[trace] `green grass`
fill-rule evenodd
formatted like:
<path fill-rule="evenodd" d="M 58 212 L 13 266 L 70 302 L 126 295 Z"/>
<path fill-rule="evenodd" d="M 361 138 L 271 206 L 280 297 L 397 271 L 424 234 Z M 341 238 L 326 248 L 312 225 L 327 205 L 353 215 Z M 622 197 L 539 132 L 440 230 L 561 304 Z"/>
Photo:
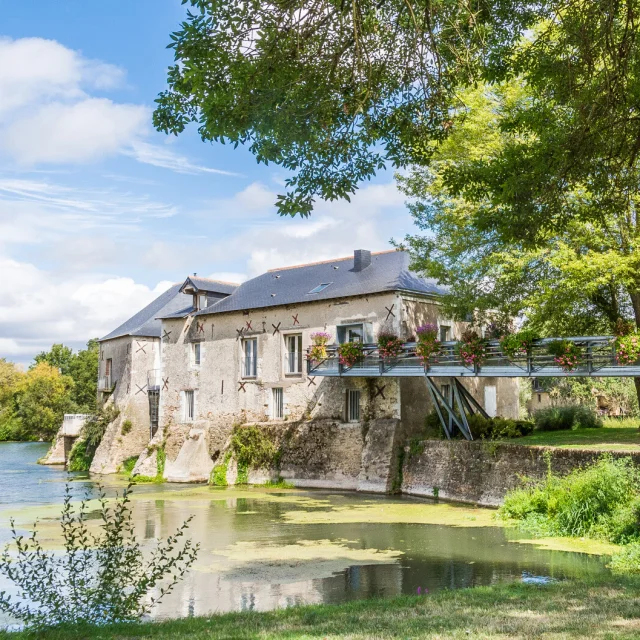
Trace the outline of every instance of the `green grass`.
<path fill-rule="evenodd" d="M 640 421 L 636 419 L 614 420 L 608 419 L 603 428 L 580 429 L 561 431 L 535 432 L 527 436 L 509 441 L 515 444 L 559 447 L 566 448 L 580 448 L 607 451 L 640 451 Z"/>
<path fill-rule="evenodd" d="M 36 634 L 20 633 L 12 634 L 0 633 L 0 638 L 23 640 L 36 637 L 43 640 L 77 640 L 89 638 L 98 640 L 135 638 L 141 640 L 162 638 L 176 640 L 231 639 L 254 640 L 299 640 L 347 638 L 351 640 L 364 640 L 386 638 L 436 639 L 449 638 L 509 640 L 519 638 L 554 640 L 580 638 L 637 639 L 640 633 L 640 583 L 629 578 L 594 582 L 566 582 L 544 585 L 511 584 L 441 592 L 427 595 L 365 600 L 336 605 L 321 605 L 289 608 L 271 612 L 246 612 L 162 622 L 76 629 L 68 628 Z"/>

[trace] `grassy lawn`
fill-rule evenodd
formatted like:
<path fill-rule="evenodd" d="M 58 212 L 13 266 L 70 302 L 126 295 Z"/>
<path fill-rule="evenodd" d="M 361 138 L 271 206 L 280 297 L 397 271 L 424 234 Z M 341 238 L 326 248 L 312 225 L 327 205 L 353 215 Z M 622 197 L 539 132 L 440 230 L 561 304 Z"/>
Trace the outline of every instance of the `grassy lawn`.
<path fill-rule="evenodd" d="M 543 638 L 547 640 L 575 638 L 638 638 L 640 634 L 640 582 L 620 579 L 602 583 L 559 583 L 542 586 L 518 584 L 440 592 L 432 595 L 360 601 L 338 605 L 299 607 L 264 613 L 253 612 L 134 625 L 122 625 L 100 628 L 67 629 L 30 635 L 26 633 L 0 634 L 1 638 L 20 640 L 37 637 L 43 640 L 118 639 L 135 638 L 139 640 L 162 638 L 179 640 L 222 639 L 319 639 L 347 638 L 354 640 L 389 638 L 461 638 L 488 639 Z"/>
<path fill-rule="evenodd" d="M 512 442 L 519 444 L 528 445 L 550 446 L 566 448 L 578 448 L 598 450 L 623 451 L 640 451 L 640 420 L 606 420 L 604 428 L 592 429 L 580 429 L 564 431 L 546 432 L 536 432 Z"/>

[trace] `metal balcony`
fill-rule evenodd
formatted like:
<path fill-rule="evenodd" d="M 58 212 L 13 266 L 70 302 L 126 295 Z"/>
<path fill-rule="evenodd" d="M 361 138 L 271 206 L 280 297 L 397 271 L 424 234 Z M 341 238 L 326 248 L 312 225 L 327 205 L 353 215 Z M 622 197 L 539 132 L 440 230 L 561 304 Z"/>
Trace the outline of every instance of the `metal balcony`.
<path fill-rule="evenodd" d="M 416 343 L 405 343 L 401 354 L 397 358 L 385 359 L 379 355 L 377 344 L 363 345 L 364 355 L 352 368 L 339 364 L 338 345 L 327 345 L 327 359 L 318 362 L 309 359 L 307 353 L 307 374 L 313 376 L 344 377 L 535 377 L 640 377 L 640 361 L 629 365 L 618 364 L 615 357 L 614 338 L 610 336 L 561 338 L 573 342 L 581 348 L 581 354 L 577 367 L 570 371 L 563 370 L 546 351 L 548 343 L 560 338 L 547 338 L 536 341 L 529 355 L 510 359 L 503 353 L 497 340 L 486 341 L 487 357 L 481 366 L 467 366 L 456 354 L 456 341 L 440 343 L 441 352 L 426 363 L 415 353 Z"/>
<path fill-rule="evenodd" d="M 160 369 L 147 370 L 147 387 L 149 391 L 160 391 L 162 380 L 161 373 Z"/>
<path fill-rule="evenodd" d="M 111 375 L 106 376 L 99 377 L 98 384 L 98 390 L 104 392 L 109 392 L 113 391 L 116 382 Z"/>

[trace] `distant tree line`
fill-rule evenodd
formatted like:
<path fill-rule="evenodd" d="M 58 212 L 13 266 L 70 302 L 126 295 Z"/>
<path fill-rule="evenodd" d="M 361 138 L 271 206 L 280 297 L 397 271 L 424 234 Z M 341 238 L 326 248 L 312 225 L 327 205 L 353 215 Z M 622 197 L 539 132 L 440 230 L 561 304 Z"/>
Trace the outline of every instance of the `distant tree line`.
<path fill-rule="evenodd" d="M 85 348 L 74 353 L 72 349 L 61 344 L 55 344 L 49 351 L 38 354 L 27 371 L 23 371 L 14 363 L 0 358 L 0 441 L 15 440 L 21 441 L 38 440 L 51 440 L 60 427 L 65 413 L 93 413 L 96 409 L 96 404 L 99 346 L 97 339 L 91 339 Z"/>

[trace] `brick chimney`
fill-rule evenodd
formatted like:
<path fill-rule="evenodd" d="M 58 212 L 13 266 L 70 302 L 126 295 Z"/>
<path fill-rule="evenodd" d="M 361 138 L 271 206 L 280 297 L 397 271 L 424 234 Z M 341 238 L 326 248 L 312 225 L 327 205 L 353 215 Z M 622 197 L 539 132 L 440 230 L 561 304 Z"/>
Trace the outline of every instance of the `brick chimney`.
<path fill-rule="evenodd" d="M 363 271 L 365 269 L 371 264 L 371 252 L 367 250 L 354 250 L 354 271 L 357 272 Z"/>

